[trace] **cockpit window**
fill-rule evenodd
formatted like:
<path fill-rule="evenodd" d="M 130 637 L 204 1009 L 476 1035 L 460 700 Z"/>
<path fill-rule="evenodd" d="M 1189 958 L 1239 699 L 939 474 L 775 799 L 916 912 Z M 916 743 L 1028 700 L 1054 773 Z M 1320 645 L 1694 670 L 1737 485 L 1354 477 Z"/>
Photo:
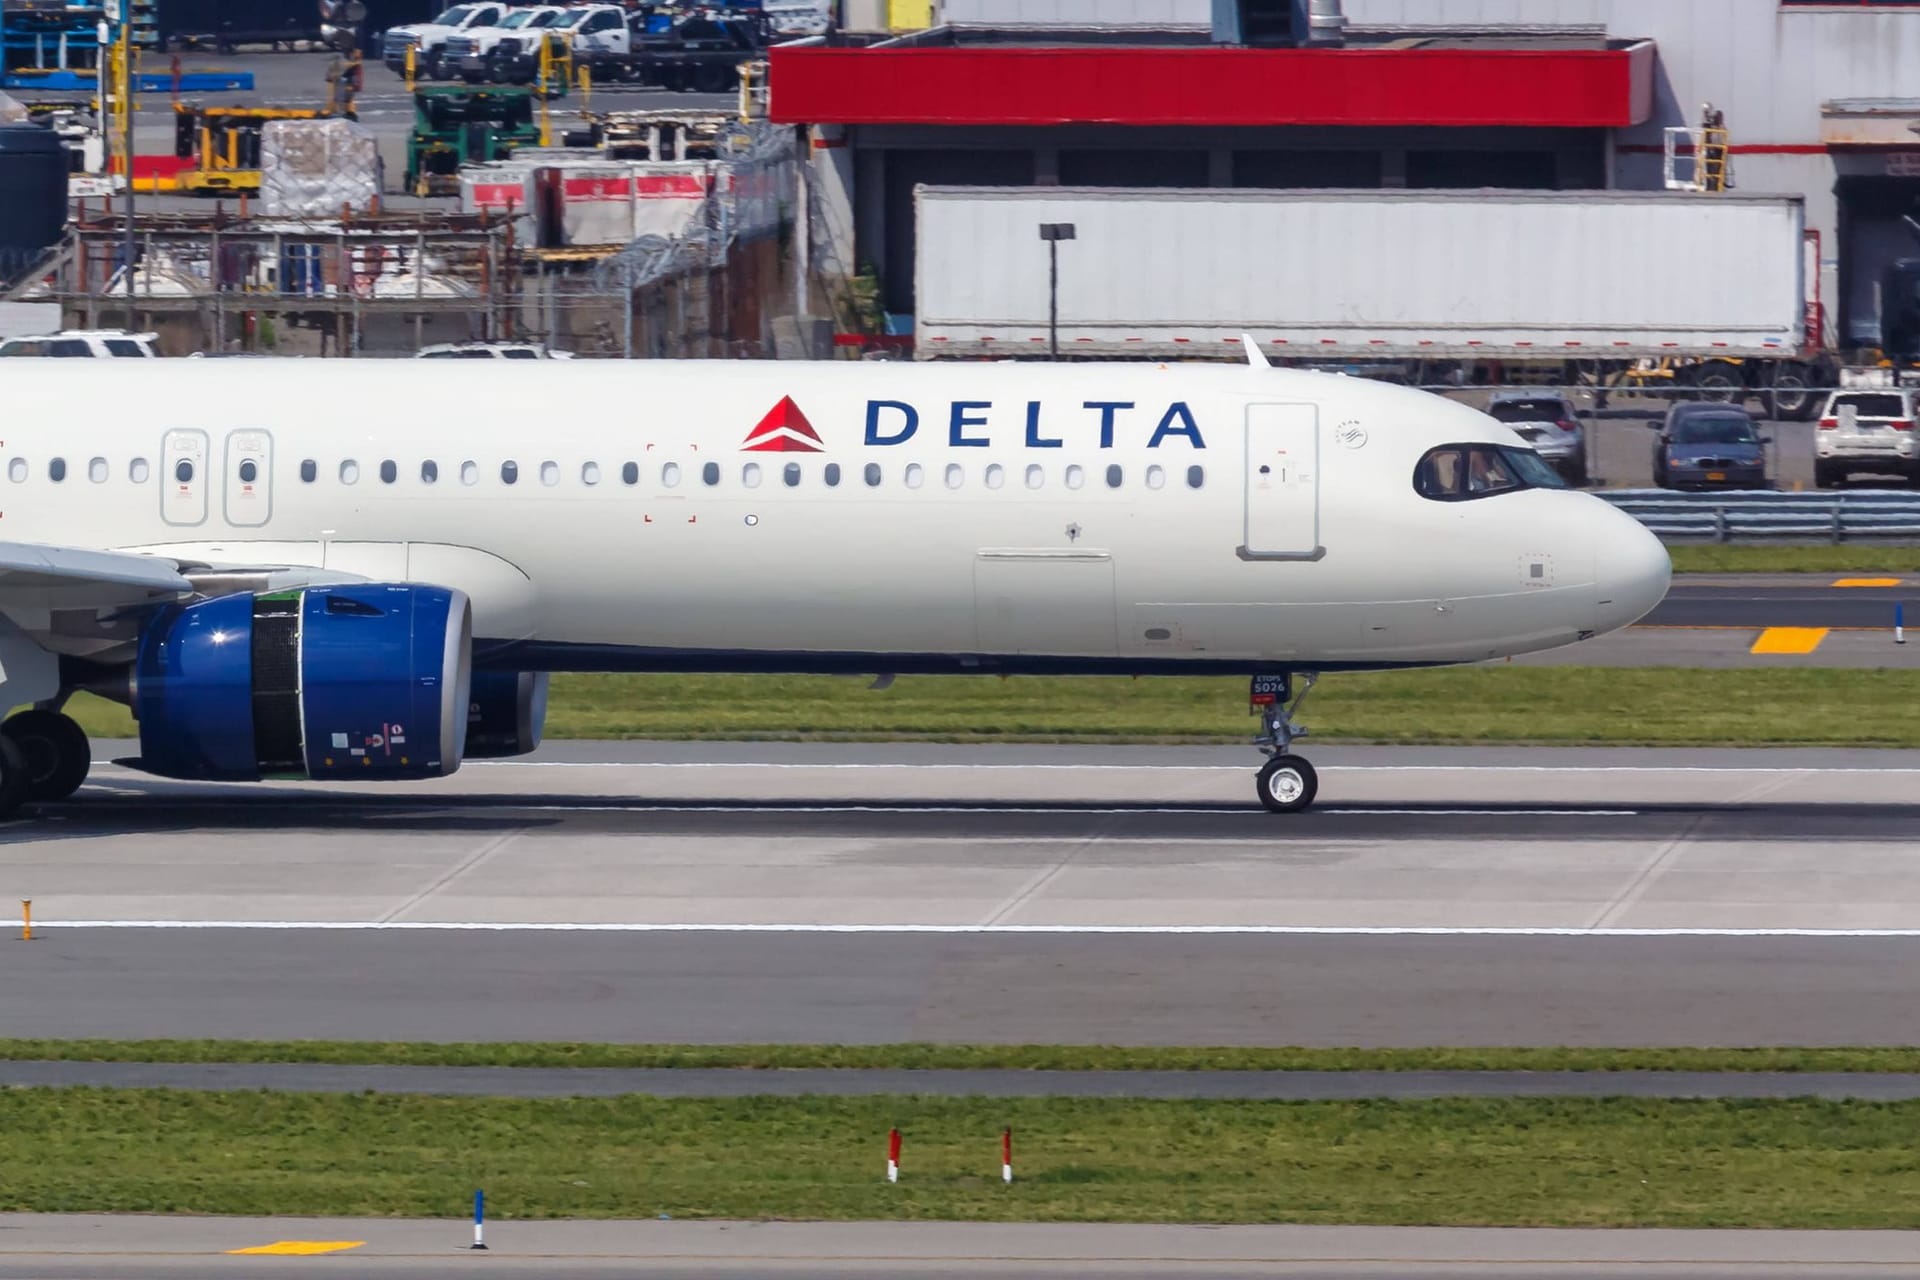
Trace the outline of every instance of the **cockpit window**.
<path fill-rule="evenodd" d="M 1567 488 L 1565 481 L 1534 450 L 1483 444 L 1454 444 L 1432 449 L 1418 462 L 1413 485 L 1422 496 L 1439 501 L 1467 500 L 1530 488 Z"/>

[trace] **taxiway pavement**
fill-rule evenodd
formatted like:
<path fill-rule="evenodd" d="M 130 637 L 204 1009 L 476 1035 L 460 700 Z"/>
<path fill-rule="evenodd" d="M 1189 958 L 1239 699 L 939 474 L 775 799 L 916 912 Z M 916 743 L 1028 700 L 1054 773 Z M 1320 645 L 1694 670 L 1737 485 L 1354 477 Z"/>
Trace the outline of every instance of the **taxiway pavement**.
<path fill-rule="evenodd" d="M 1221 1044 L 1911 1044 L 1920 1025 L 1920 752 L 1324 748 L 1322 809 L 1277 819 L 1252 806 L 1244 749 L 558 743 L 527 760 L 475 764 L 452 778 L 369 793 L 299 783 L 207 788 L 104 767 L 77 801 L 0 830 L 0 900 L 33 899 L 37 941 L 7 942 L 0 1025 L 21 1036 L 728 1042 L 921 1040 Z"/>
<path fill-rule="evenodd" d="M 1882 1102 L 1920 1100 L 1920 1074 L 1884 1072 L 1488 1071 L 986 1070 L 437 1067 L 278 1063 L 214 1064 L 0 1060 L 0 1088 L 76 1087 L 396 1094 L 531 1098 L 614 1097 L 634 1094 L 678 1098 L 920 1095 L 1013 1098 L 1047 1097 L 1313 1101 L 1469 1097 L 1662 1098 L 1805 1098 Z"/>
<path fill-rule="evenodd" d="M 1425 1280 L 1430 1277 L 1498 1277 L 1502 1280 L 1600 1280 L 1613 1277 L 1792 1277 L 1796 1280 L 1837 1280 L 1898 1275 L 1920 1268 L 1920 1238 L 1899 1231 L 1569 1230 L 1298 1226 L 1171 1226 L 1134 1224 L 902 1223 L 768 1223 L 713 1221 L 492 1222 L 484 1255 L 467 1251 L 470 1227 L 459 1221 L 0 1215 L 0 1275 L 53 1280 L 69 1277 L 305 1276 L 376 1273 L 426 1277 L 676 1275 L 834 1278 L 851 1275 L 1019 1280 L 1061 1277 L 1342 1277 L 1348 1280 Z M 234 1254 L 278 1247 L 278 1254 Z"/>

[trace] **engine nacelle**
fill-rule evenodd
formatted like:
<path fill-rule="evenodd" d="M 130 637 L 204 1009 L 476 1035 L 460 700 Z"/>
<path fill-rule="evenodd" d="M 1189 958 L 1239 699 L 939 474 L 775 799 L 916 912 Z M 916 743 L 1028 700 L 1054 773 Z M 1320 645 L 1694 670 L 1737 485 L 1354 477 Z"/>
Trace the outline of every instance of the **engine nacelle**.
<path fill-rule="evenodd" d="M 467 759 L 497 758 L 528 754 L 540 745 L 547 710 L 549 673 L 478 671 L 473 674 L 465 753 Z"/>
<path fill-rule="evenodd" d="M 132 701 L 140 726 L 141 768 L 164 776 L 208 780 L 256 780 L 263 777 L 388 780 L 441 776 L 456 771 L 464 754 L 471 685 L 472 610 L 464 592 L 428 586 L 358 583 L 260 595 L 237 594 L 165 609 L 141 634 Z"/>

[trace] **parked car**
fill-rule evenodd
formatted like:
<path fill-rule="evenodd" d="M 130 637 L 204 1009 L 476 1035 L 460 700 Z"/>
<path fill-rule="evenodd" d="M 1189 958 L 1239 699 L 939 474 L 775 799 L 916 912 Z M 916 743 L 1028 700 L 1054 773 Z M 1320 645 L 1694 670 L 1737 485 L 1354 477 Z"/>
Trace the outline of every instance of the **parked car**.
<path fill-rule="evenodd" d="M 0 341 L 0 357 L 154 358 L 159 354 L 155 345 L 158 335 L 154 333 L 130 333 L 123 330 L 69 330 L 47 335 L 19 336 Z"/>
<path fill-rule="evenodd" d="M 416 353 L 416 358 L 489 358 L 512 359 L 572 359 L 572 353 L 550 349 L 542 344 L 513 342 L 467 342 L 429 345 Z"/>
<path fill-rule="evenodd" d="M 1532 445 L 1537 453 L 1574 485 L 1584 485 L 1588 479 L 1588 456 L 1584 434 L 1572 402 L 1560 394 L 1517 390 L 1494 392 L 1485 412 L 1513 430 Z"/>
<path fill-rule="evenodd" d="M 1879 390 L 1846 390 L 1831 392 L 1819 419 L 1815 436 L 1815 486 L 1826 489 L 1846 480 L 1855 472 L 1903 475 L 1910 479 L 1920 476 L 1920 443 L 1915 440 L 1915 389 L 1894 388 Z"/>
<path fill-rule="evenodd" d="M 1721 403 L 1683 403 L 1670 409 L 1663 423 L 1648 424 L 1659 433 L 1653 447 L 1652 470 L 1655 485 L 1662 488 L 1687 489 L 1725 488 L 1756 489 L 1767 487 L 1766 447 L 1771 438 L 1757 433 L 1752 417 L 1740 406 Z"/>

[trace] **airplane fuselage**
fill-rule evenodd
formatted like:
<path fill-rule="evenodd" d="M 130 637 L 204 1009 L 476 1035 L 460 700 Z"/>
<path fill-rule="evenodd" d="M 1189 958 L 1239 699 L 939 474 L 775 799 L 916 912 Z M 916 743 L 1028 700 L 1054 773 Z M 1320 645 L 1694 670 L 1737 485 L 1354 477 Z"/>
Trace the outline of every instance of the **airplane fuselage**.
<path fill-rule="evenodd" d="M 1337 377 L 1225 366 L 685 362 L 681 363 L 352 361 L 96 362 L 76 381 L 72 366 L 17 360 L 0 369 L 9 413 L 0 448 L 0 526 L 13 541 L 151 552 L 209 565 L 208 581 L 242 580 L 251 566 L 303 566 L 348 580 L 436 583 L 472 598 L 477 663 L 533 670 L 657 669 L 1157 671 L 1394 666 L 1477 660 L 1550 647 L 1632 622 L 1665 592 L 1666 556 L 1639 525 L 1587 494 L 1535 486 L 1459 502 L 1417 493 L 1415 470 L 1434 448 L 1475 443 L 1525 449 L 1507 429 L 1467 407 L 1415 391 Z M 82 656 L 109 656 L 114 638 L 73 629 L 59 644 Z"/>

